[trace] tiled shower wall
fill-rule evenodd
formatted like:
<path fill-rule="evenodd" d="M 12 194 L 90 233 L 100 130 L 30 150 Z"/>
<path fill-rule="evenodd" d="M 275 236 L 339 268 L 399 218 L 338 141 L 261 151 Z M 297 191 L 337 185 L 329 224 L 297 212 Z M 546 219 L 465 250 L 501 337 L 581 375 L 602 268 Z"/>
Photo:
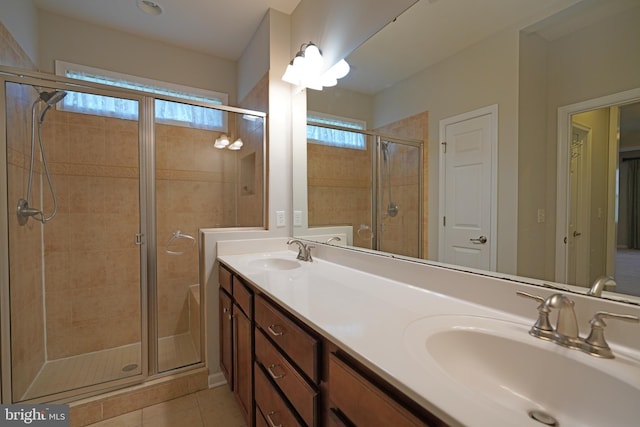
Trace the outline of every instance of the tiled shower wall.
<path fill-rule="evenodd" d="M 16 178 L 9 181 L 8 191 L 10 271 L 10 278 L 21 284 L 10 288 L 10 298 L 19 309 L 11 311 L 12 343 L 13 396 L 17 398 L 22 396 L 44 362 L 45 357 L 42 280 L 42 255 L 40 235 L 41 226 L 31 221 L 25 226 L 19 226 L 16 217 L 17 200 L 25 197 L 29 164 L 29 157 L 30 107 L 35 94 L 31 88 L 17 85 L 10 85 L 6 88 L 7 128 L 7 175 Z M 0 22 L 0 65 L 27 69 L 35 69 L 34 65 L 5 27 Z M 35 178 L 32 190 L 33 194 L 39 194 L 40 189 L 39 180 Z"/>
<path fill-rule="evenodd" d="M 58 215 L 44 226 L 47 350 L 49 360 L 116 347 L 140 341 L 140 248 L 135 243 L 135 236 L 140 230 L 139 206 L 138 125 L 137 121 L 58 111 L 52 108 L 48 113 L 43 128 L 43 139 L 58 201 Z M 49 190 L 44 186 L 45 213 L 53 209 Z"/>
<path fill-rule="evenodd" d="M 371 248 L 371 231 L 356 232 L 361 224 L 371 226 L 371 148 L 373 144 L 369 141 L 367 150 L 358 150 L 338 148 L 311 143 L 307 144 L 308 192 L 309 226 L 352 225 L 354 230 L 353 241 L 354 246 Z M 422 218 L 419 218 L 419 209 L 418 202 L 414 196 L 419 190 L 419 159 L 416 149 L 393 144 L 391 152 L 391 190 L 394 201 L 400 208 L 398 216 L 390 217 L 383 214 L 381 243 L 383 251 L 418 257 L 418 245 L 422 244 L 422 257 L 427 258 L 427 233 L 428 149 L 423 150 L 423 195 Z M 424 141 L 424 147 L 427 147 L 428 130 L 428 113 L 424 112 L 389 124 L 376 130 L 381 134 L 402 138 Z M 422 220 L 423 238 L 419 243 L 415 225 Z M 383 212 L 388 203 L 388 192 L 385 185 L 382 195 Z"/>
<path fill-rule="evenodd" d="M 372 185 L 371 166 L 372 146 L 371 137 L 368 137 L 367 150 L 339 148 L 312 143 L 307 144 L 307 174 L 309 227 L 345 225 L 352 225 L 354 230 L 353 245 L 358 247 L 371 248 L 372 231 L 364 231 L 358 234 L 357 230 L 361 224 L 372 227 L 371 221 Z"/>

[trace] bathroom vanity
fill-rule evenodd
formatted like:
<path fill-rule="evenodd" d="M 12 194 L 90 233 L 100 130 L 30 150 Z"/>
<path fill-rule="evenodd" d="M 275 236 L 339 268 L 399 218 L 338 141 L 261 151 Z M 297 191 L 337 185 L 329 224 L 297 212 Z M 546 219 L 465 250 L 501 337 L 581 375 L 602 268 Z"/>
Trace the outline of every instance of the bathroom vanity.
<path fill-rule="evenodd" d="M 555 421 L 561 425 L 631 425 L 640 418 L 640 353 L 639 349 L 640 325 L 612 321 L 606 332 L 616 358 L 606 360 L 533 337 L 528 332 L 537 319 L 536 304 L 517 295 L 518 290 L 545 298 L 559 292 L 512 281 L 388 256 L 323 245 L 314 250 L 313 261 L 299 261 L 283 239 L 218 242 L 218 276 L 220 287 L 220 331 L 221 367 L 245 415 L 247 425 L 265 426 L 458 426 L 462 425 L 541 426 Z M 602 310 L 637 316 L 638 307 L 566 292 L 574 302 L 582 336 L 589 332 L 588 316 Z"/>

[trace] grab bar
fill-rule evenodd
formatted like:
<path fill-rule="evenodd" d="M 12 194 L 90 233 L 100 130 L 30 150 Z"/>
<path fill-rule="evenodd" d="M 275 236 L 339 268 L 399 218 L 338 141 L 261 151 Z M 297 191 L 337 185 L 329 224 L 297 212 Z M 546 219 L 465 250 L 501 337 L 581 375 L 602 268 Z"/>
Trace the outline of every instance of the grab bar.
<path fill-rule="evenodd" d="M 192 236 L 188 234 L 183 233 L 179 230 L 176 230 L 165 246 L 165 253 L 173 255 L 183 255 L 187 251 L 173 251 L 169 249 L 170 245 L 174 242 L 180 239 L 187 239 L 191 240 L 191 246 L 195 245 L 196 239 Z"/>

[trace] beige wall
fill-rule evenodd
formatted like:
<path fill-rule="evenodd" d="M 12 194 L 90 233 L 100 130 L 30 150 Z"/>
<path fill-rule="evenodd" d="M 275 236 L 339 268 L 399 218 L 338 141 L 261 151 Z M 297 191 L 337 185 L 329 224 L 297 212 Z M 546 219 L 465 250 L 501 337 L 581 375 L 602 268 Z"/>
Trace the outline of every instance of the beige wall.
<path fill-rule="evenodd" d="M 515 274 L 516 267 L 517 203 L 517 147 L 518 33 L 513 29 L 501 32 L 417 74 L 389 89 L 382 91 L 375 96 L 374 126 L 378 127 L 387 123 L 425 111 L 429 111 L 428 168 L 429 196 L 428 213 L 429 219 L 429 253 L 434 260 L 438 252 L 438 219 L 439 133 L 439 123 L 442 119 L 491 105 L 498 104 L 498 247 L 498 271 Z"/>
<path fill-rule="evenodd" d="M 373 96 L 353 91 L 336 87 L 321 91 L 307 90 L 307 109 L 310 111 L 320 112 L 336 116 L 349 118 L 366 121 L 367 129 L 373 129 Z"/>
<path fill-rule="evenodd" d="M 229 93 L 229 103 L 234 106 L 237 102 L 237 64 L 231 61 L 118 31 L 65 17 L 41 10 L 39 14 L 39 70 L 54 73 L 54 60 L 59 60 L 172 83 L 221 92 Z"/>
<path fill-rule="evenodd" d="M 529 132 L 521 130 L 519 134 L 519 150 L 523 151 L 519 158 L 519 221 L 518 274 L 552 280 L 555 274 L 555 258 L 557 130 L 557 111 L 560 107 L 618 92 L 640 87 L 640 51 L 637 47 L 637 42 L 640 38 L 640 5 L 573 33 L 549 42 L 534 36 L 521 39 L 521 60 L 523 65 L 536 65 L 543 74 L 534 74 L 531 69 L 521 71 L 521 75 L 529 75 L 521 80 L 519 121 Z M 541 207 L 546 210 L 546 222 L 542 225 L 536 224 L 536 210 Z M 540 127 L 544 127 L 544 137 L 540 132 Z M 544 234 L 533 236 L 539 230 Z"/>
<path fill-rule="evenodd" d="M 32 0 L 13 0 L 0 2 L 0 21 L 4 26 L 5 30 L 12 35 L 13 43 L 19 44 L 25 59 L 37 64 L 38 54 L 38 34 L 37 11 Z M 12 65 L 5 62 L 4 65 Z"/>
<path fill-rule="evenodd" d="M 498 271 L 548 279 L 553 279 L 555 269 L 556 121 L 557 107 L 640 86 L 640 53 L 636 41 L 640 39 L 640 8 L 636 8 L 551 43 L 532 37 L 520 38 L 519 27 L 509 28 L 439 63 L 376 95 L 373 125 L 377 126 L 424 111 L 430 113 L 429 146 L 429 218 L 438 217 L 438 124 L 441 119 L 492 104 L 498 104 L 499 113 L 498 180 Z M 437 255 L 437 220 L 429 224 L 429 254 Z M 537 223 L 537 209 L 545 209 L 545 223 Z M 524 118 L 520 125 L 524 129 L 519 129 L 518 120 Z"/>

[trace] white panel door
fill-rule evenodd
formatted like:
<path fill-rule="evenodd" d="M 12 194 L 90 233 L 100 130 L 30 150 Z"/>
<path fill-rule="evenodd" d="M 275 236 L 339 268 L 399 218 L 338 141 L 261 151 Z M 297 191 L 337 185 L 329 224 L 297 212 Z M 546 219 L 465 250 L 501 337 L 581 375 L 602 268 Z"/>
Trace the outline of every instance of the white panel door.
<path fill-rule="evenodd" d="M 492 231 L 493 187 L 493 152 L 496 139 L 495 118 L 492 111 L 487 113 L 454 120 L 444 124 L 444 140 L 441 156 L 441 165 L 444 171 L 444 183 L 441 187 L 442 194 L 440 211 L 444 213 L 441 226 L 440 260 L 447 263 L 486 270 L 495 270 L 492 247 L 495 243 Z"/>

